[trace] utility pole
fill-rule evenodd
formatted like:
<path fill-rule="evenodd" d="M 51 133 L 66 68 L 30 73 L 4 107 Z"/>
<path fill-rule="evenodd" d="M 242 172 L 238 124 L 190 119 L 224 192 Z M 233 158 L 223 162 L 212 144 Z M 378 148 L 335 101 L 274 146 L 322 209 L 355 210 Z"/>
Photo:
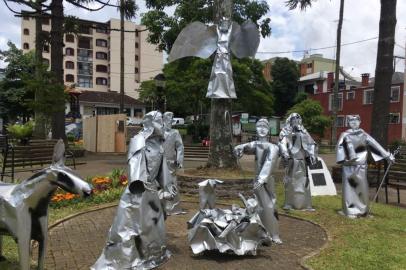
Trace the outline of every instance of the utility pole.
<path fill-rule="evenodd" d="M 125 0 L 120 0 L 120 113 L 124 113 L 124 33 L 124 22 L 125 24 L 124 18 L 125 14 L 124 13 Z"/>
<path fill-rule="evenodd" d="M 335 81 L 334 85 L 332 106 L 333 108 L 333 119 L 332 128 L 331 141 L 332 145 L 336 145 L 337 141 L 337 117 L 339 101 L 338 97 L 339 89 L 339 74 L 340 64 L 341 42 L 341 35 L 343 20 L 344 4 L 344 0 L 340 0 L 340 4 L 339 19 L 337 29 L 337 41 L 336 56 L 335 77 Z"/>

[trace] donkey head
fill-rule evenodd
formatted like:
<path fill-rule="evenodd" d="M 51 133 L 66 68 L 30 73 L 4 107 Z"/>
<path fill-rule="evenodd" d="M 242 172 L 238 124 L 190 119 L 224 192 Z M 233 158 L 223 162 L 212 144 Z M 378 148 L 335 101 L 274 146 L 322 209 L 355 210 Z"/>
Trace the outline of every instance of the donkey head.
<path fill-rule="evenodd" d="M 63 140 L 59 140 L 56 144 L 54 148 L 53 158 L 53 162 L 49 169 L 54 176 L 53 183 L 68 192 L 78 194 L 82 196 L 87 196 L 91 195 L 92 189 L 90 185 L 85 181 L 74 171 L 65 165 L 64 162 L 65 145 Z"/>

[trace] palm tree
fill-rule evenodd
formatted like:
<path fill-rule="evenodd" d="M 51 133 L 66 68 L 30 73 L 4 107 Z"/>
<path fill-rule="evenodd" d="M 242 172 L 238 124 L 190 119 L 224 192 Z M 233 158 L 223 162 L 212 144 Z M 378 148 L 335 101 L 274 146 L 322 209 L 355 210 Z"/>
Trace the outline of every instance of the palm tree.
<path fill-rule="evenodd" d="M 395 39 L 395 29 L 397 20 L 396 17 L 396 8 L 397 0 L 381 0 L 381 8 L 379 28 L 379 33 L 377 58 L 375 74 L 374 97 L 372 117 L 373 120 L 371 134 L 381 145 L 387 145 L 388 135 L 387 137 L 389 118 L 390 92 L 393 72 L 393 62 Z"/>
<path fill-rule="evenodd" d="M 137 10 L 137 6 L 136 5 L 135 0 L 119 0 L 118 7 L 119 5 L 118 9 L 120 13 L 120 69 L 120 113 L 124 113 L 124 33 L 125 35 L 124 29 L 125 31 L 124 24 L 124 19 L 130 20 L 131 18 L 135 17 L 135 14 Z"/>

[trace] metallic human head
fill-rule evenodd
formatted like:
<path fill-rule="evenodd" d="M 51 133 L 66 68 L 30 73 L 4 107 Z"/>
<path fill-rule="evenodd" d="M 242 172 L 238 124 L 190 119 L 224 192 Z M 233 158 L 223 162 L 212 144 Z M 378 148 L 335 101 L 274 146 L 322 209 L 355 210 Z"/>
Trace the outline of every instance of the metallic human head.
<path fill-rule="evenodd" d="M 257 121 L 256 126 L 256 130 L 258 137 L 262 138 L 267 136 L 269 133 L 269 123 L 267 119 L 263 118 L 261 118 L 261 119 Z"/>
<path fill-rule="evenodd" d="M 152 132 L 152 134 L 163 137 L 164 132 L 163 129 L 163 121 L 161 112 L 157 111 L 152 111 L 147 113 L 144 117 L 143 122 L 144 130 Z"/>
<path fill-rule="evenodd" d="M 165 130 L 170 130 L 172 127 L 173 116 L 174 116 L 173 112 L 165 112 L 163 116 L 163 121 Z"/>
<path fill-rule="evenodd" d="M 361 123 L 360 116 L 358 115 L 349 115 L 348 117 L 347 115 L 347 120 L 349 125 L 351 128 L 351 129 L 355 130 L 359 129 L 360 123 Z"/>
<path fill-rule="evenodd" d="M 301 116 L 297 113 L 293 113 L 287 118 L 289 119 L 289 123 L 291 127 L 297 127 L 302 125 L 302 120 Z"/>
<path fill-rule="evenodd" d="M 231 25 L 231 20 L 230 20 L 227 18 L 223 17 L 220 21 L 219 26 L 219 30 L 222 32 L 227 32 L 229 29 Z"/>

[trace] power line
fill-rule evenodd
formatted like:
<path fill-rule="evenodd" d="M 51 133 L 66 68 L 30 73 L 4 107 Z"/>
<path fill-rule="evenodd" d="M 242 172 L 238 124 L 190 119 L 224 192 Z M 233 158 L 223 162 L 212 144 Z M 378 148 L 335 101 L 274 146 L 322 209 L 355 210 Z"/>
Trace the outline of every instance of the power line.
<path fill-rule="evenodd" d="M 331 45 L 333 46 L 328 46 L 324 47 L 314 48 L 298 50 L 285 51 L 273 52 L 268 52 L 262 51 L 263 52 L 258 52 L 256 53 L 263 54 L 277 54 L 296 53 L 309 51 L 322 50 L 327 49 L 336 48 L 336 45 Z M 357 41 L 348 43 L 341 44 L 341 46 L 346 46 L 360 43 L 373 40 L 378 39 L 378 37 L 372 37 L 374 38 L 370 38 Z"/>

